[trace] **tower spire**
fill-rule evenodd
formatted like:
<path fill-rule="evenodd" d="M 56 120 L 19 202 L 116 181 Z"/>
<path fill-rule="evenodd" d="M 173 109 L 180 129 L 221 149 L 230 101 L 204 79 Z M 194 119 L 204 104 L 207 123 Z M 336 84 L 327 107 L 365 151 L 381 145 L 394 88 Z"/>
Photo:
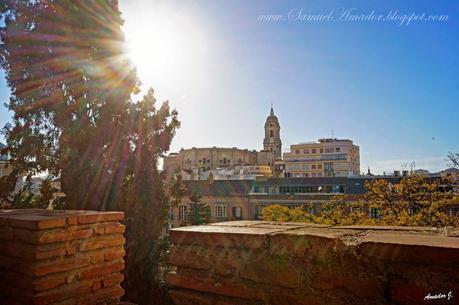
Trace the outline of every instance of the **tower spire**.
<path fill-rule="evenodd" d="M 271 104 L 270 115 L 274 115 L 273 105 L 271 101 Z"/>

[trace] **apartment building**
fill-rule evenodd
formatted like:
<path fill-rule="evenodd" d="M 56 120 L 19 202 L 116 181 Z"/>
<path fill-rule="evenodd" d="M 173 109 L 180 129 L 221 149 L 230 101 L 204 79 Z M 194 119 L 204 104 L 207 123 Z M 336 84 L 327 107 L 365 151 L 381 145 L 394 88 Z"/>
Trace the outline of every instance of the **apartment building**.
<path fill-rule="evenodd" d="M 319 142 L 308 142 L 290 145 L 290 152 L 283 154 L 283 161 L 285 164 L 285 177 L 346 177 L 360 174 L 360 157 L 359 146 L 355 145 L 352 140 L 347 139 L 326 138 L 317 140 Z"/>

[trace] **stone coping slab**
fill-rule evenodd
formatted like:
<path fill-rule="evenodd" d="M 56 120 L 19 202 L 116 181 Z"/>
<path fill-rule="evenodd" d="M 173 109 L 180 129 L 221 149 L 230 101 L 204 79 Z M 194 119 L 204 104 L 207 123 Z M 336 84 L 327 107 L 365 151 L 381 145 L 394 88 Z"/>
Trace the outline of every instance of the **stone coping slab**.
<path fill-rule="evenodd" d="M 14 227 L 36 230 L 59 228 L 69 225 L 88 224 L 99 222 L 119 221 L 124 218 L 124 212 L 107 211 L 70 210 L 56 210 L 34 209 L 19 209 L 17 210 L 0 210 L 0 226 L 8 225 Z"/>
<path fill-rule="evenodd" d="M 280 235 L 299 236 L 314 236 L 322 238 L 338 239 L 342 239 L 347 245 L 349 240 L 352 245 L 367 243 L 396 244 L 414 246 L 422 246 L 459 249 L 459 239 L 457 235 L 448 236 L 448 232 L 456 233 L 458 228 L 441 228 L 429 227 L 377 226 L 341 226 L 321 225 L 306 223 L 286 223 L 263 221 L 235 221 L 231 222 L 214 223 L 210 225 L 192 226 L 175 228 L 171 230 L 171 235 L 173 242 L 180 242 L 187 239 L 186 234 L 195 236 L 193 237 L 213 236 L 214 240 L 222 236 L 260 236 L 271 237 Z"/>

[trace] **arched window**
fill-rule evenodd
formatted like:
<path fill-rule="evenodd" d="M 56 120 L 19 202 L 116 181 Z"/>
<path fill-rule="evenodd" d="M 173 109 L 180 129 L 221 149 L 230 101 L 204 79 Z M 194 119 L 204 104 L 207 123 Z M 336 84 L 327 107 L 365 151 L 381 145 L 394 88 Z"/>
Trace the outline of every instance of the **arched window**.
<path fill-rule="evenodd" d="M 270 130 L 270 137 L 273 137 L 274 135 L 273 130 Z"/>

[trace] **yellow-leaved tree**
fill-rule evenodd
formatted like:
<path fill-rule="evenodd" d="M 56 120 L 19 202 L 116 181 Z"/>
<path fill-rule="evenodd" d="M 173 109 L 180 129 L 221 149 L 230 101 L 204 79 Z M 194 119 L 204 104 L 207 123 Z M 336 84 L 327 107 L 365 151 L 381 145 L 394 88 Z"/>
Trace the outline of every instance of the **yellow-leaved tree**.
<path fill-rule="evenodd" d="M 414 175 L 405 178 L 396 184 L 392 184 L 388 181 L 381 179 L 370 181 L 365 184 L 366 192 L 362 199 L 356 202 L 351 202 L 347 200 L 345 195 L 338 195 L 322 205 L 318 215 L 310 214 L 311 203 L 293 209 L 277 204 L 266 207 L 263 211 L 263 219 L 267 220 L 278 221 L 308 222 L 324 224 L 339 225 L 391 225 L 414 226 L 459 226 L 458 208 L 459 202 L 457 195 L 457 182 L 450 178 L 432 180 L 424 177 Z M 371 219 L 369 214 L 370 208 L 374 212 Z"/>

